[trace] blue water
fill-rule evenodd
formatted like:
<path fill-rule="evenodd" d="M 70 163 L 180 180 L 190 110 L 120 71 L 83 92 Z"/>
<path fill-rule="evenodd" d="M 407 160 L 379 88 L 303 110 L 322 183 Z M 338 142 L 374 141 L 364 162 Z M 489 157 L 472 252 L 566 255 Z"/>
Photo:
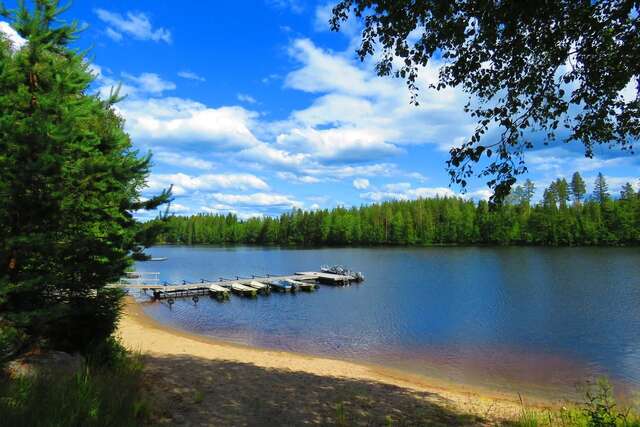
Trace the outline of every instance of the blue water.
<path fill-rule="evenodd" d="M 296 250 L 246 247 L 182 247 L 164 246 L 150 249 L 150 255 L 168 257 L 168 261 L 137 263 L 138 271 L 159 271 L 163 281 L 176 282 L 270 273 L 278 274 L 315 270 L 322 264 L 343 264 L 366 274 L 364 284 L 345 287 L 322 286 L 316 293 L 280 294 L 250 299 L 233 296 L 230 301 L 222 303 L 202 297 L 196 306 L 191 300 L 179 301 L 171 307 L 164 303 L 144 305 L 145 312 L 162 322 L 193 332 L 233 342 L 372 363 L 446 380 L 517 391 L 565 393 L 590 376 L 607 375 L 623 387 L 640 388 L 640 250 L 633 248 L 368 248 Z"/>

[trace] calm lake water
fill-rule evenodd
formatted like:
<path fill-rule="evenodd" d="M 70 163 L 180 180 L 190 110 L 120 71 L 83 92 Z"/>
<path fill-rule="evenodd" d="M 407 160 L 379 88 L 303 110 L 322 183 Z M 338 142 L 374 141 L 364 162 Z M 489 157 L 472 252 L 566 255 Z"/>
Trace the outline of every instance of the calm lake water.
<path fill-rule="evenodd" d="M 151 255 L 168 257 L 168 261 L 137 263 L 138 271 L 160 271 L 162 281 L 176 282 L 270 273 L 277 274 L 316 270 L 323 264 L 343 264 L 366 274 L 365 283 L 346 287 L 322 286 L 316 293 L 277 294 L 250 299 L 235 296 L 223 303 L 203 297 L 196 306 L 191 300 L 179 300 L 171 308 L 165 303 L 147 304 L 143 308 L 152 317 L 171 326 L 232 342 L 371 363 L 454 382 L 555 397 L 574 392 L 578 383 L 593 375 L 607 375 L 623 389 L 640 389 L 640 250 L 633 248 L 362 248 L 293 250 L 273 248 L 235 247 L 186 247 L 165 246 L 149 249 Z"/>

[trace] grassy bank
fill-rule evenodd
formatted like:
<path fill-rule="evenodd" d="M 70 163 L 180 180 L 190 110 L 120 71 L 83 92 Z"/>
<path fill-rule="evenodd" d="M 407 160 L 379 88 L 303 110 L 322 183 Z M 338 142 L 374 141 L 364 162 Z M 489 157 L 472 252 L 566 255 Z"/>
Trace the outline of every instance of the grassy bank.
<path fill-rule="evenodd" d="M 538 410 L 527 408 L 523 403 L 521 415 L 514 421 L 506 424 L 513 427 L 552 427 L 556 426 L 569 427 L 640 427 L 640 415 L 634 408 L 622 407 L 616 402 L 611 385 L 605 379 L 601 379 L 585 389 L 585 399 L 582 405 L 568 408 L 564 407 L 558 410 Z"/>
<path fill-rule="evenodd" d="M 148 402 L 144 400 L 143 385 L 143 366 L 140 355 L 129 353 L 114 340 L 110 340 L 108 343 L 101 345 L 86 356 L 86 361 L 80 371 L 72 375 L 60 373 L 41 373 L 33 377 L 24 377 L 12 380 L 6 377 L 0 378 L 0 424 L 14 427 L 61 426 L 115 427 L 138 426 L 145 423 L 150 413 Z"/>

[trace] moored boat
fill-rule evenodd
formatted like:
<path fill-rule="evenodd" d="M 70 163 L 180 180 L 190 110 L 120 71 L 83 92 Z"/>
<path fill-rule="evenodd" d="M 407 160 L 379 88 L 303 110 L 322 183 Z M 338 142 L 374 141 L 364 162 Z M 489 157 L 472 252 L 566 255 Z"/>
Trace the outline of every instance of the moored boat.
<path fill-rule="evenodd" d="M 296 286 L 301 290 L 309 292 L 314 291 L 318 286 L 317 284 L 313 283 L 304 282 L 290 279 L 286 279 L 285 282 L 289 283 L 293 286 Z"/>
<path fill-rule="evenodd" d="M 262 293 L 265 294 L 269 293 L 270 289 L 269 285 L 254 280 L 247 283 L 246 282 L 246 286 L 250 287 L 257 290 L 257 291 Z"/>
<path fill-rule="evenodd" d="M 337 265 L 331 266 L 323 265 L 320 270 L 325 273 L 347 276 L 351 278 L 354 282 L 360 282 L 364 281 L 364 274 L 360 272 L 353 271 L 341 265 Z"/>
<path fill-rule="evenodd" d="M 275 280 L 275 281 L 268 282 L 272 289 L 282 292 L 295 292 L 296 288 L 298 287 L 284 280 Z"/>
<path fill-rule="evenodd" d="M 230 287 L 232 291 L 240 295 L 247 296 L 255 297 L 257 294 L 257 290 L 251 287 L 238 283 L 235 282 L 230 284 Z"/>

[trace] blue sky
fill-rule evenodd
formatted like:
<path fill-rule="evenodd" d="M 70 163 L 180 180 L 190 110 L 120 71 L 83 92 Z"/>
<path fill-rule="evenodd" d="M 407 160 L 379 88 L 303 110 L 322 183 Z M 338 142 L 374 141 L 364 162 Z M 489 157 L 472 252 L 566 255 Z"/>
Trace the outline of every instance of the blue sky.
<path fill-rule="evenodd" d="M 303 0 L 265 0 L 217 2 L 186 0 L 181 2 L 77 0 L 65 16 L 89 25 L 76 44 L 89 50 L 96 76 L 95 90 L 105 94 L 119 82 L 127 96 L 117 107 L 137 148 L 154 152 L 154 164 L 146 194 L 151 194 L 174 183 L 173 211 L 177 214 L 233 212 L 244 218 L 255 215 L 275 215 L 296 207 L 306 209 L 359 205 L 384 200 L 458 194 L 460 188 L 450 187 L 445 165 L 449 148 L 468 137 L 475 124 L 461 109 L 467 99 L 461 91 L 450 89 L 438 92 L 422 91 L 419 108 L 409 104 L 409 95 L 402 80 L 375 77 L 372 61 L 358 62 L 354 52 L 359 36 L 357 24 L 350 22 L 341 33 L 329 32 L 327 21 L 332 3 Z M 569 177 L 577 169 L 590 184 L 600 170 L 607 176 L 613 193 L 627 180 L 639 187 L 640 157 L 598 148 L 595 159 L 584 159 L 579 146 L 559 144 L 528 153 L 529 177 L 537 183 L 539 192 L 557 176 Z M 482 180 L 473 181 L 465 197 L 486 198 L 490 193 Z M 436 78 L 436 63 L 420 75 L 423 84 Z"/>

